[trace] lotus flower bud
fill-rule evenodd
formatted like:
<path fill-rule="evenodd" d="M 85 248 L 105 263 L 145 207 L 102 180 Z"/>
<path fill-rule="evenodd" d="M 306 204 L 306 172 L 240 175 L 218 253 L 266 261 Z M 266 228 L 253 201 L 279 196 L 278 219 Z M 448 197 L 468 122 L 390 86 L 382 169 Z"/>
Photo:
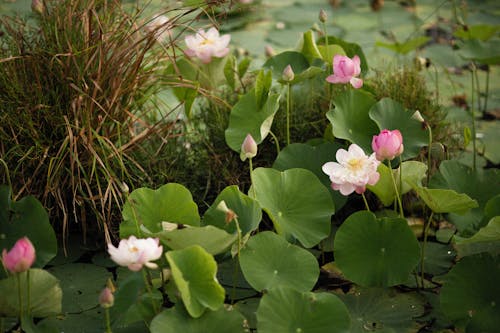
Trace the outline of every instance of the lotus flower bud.
<path fill-rule="evenodd" d="M 293 80 L 294 78 L 294 73 L 292 68 L 291 65 L 287 65 L 283 71 L 282 76 L 283 81 L 289 82 Z"/>
<path fill-rule="evenodd" d="M 426 122 L 425 121 L 420 112 L 418 111 L 419 110 L 415 111 L 411 118 L 418 121 L 422 123 Z"/>
<path fill-rule="evenodd" d="M 247 134 L 247 135 L 243 142 L 241 149 L 240 157 L 242 161 L 244 161 L 248 158 L 252 158 L 256 156 L 257 152 L 257 144 L 251 134 Z"/>
<path fill-rule="evenodd" d="M 32 4 L 31 5 L 32 11 L 37 13 L 42 14 L 45 12 L 45 6 L 43 2 L 43 0 L 32 0 Z"/>
<path fill-rule="evenodd" d="M 23 237 L 17 241 L 9 252 L 5 249 L 3 249 L 2 256 L 2 261 L 5 268 L 13 274 L 27 271 L 33 264 L 36 257 L 35 253 L 35 249 L 31 241 L 27 237 Z"/>
<path fill-rule="evenodd" d="M 321 9 L 319 13 L 319 18 L 320 22 L 325 23 L 327 20 L 327 14 L 325 10 Z"/>
<path fill-rule="evenodd" d="M 101 307 L 105 308 L 109 308 L 113 306 L 114 304 L 114 296 L 110 288 L 109 287 L 105 287 L 101 292 L 99 296 L 99 303 Z"/>
<path fill-rule="evenodd" d="M 273 57 L 276 53 L 274 49 L 269 45 L 266 45 L 265 48 L 265 53 L 266 57 Z"/>
<path fill-rule="evenodd" d="M 372 150 L 376 153 L 376 157 L 380 162 L 386 159 L 391 160 L 398 156 L 402 154 L 404 149 L 402 136 L 399 130 L 395 130 L 391 131 L 384 128 L 379 135 L 373 136 L 372 143 Z"/>

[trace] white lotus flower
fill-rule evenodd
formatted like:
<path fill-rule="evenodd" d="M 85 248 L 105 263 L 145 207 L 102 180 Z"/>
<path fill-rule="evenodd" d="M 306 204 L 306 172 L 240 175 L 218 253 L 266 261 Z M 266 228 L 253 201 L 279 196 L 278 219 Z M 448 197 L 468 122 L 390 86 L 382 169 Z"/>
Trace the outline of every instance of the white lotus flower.
<path fill-rule="evenodd" d="M 185 38 L 185 42 L 188 49 L 184 52 L 191 57 L 197 57 L 204 63 L 210 63 L 213 57 L 217 57 L 221 58 L 225 56 L 230 52 L 228 46 L 231 36 L 227 34 L 220 36 L 219 31 L 213 27 L 205 32 L 202 28 L 194 35 L 190 35 Z"/>
<path fill-rule="evenodd" d="M 346 196 L 354 192 L 361 194 L 366 190 L 366 185 L 374 185 L 378 182 L 380 175 L 377 171 L 378 166 L 381 162 L 376 159 L 375 152 L 369 156 L 365 155 L 364 151 L 356 144 L 351 144 L 347 151 L 344 149 L 339 149 L 336 154 L 336 158 L 338 162 L 328 162 L 324 164 L 322 168 L 323 172 L 330 177 L 331 185 L 334 190 L 339 190 L 341 194 Z"/>
<path fill-rule="evenodd" d="M 138 239 L 134 236 L 131 236 L 127 239 L 121 239 L 117 248 L 110 243 L 108 243 L 108 252 L 110 255 L 112 260 L 121 266 L 127 266 L 131 271 L 140 271 L 144 265 L 149 268 L 153 269 L 158 267 L 155 263 L 151 262 L 160 258 L 163 252 L 163 248 L 159 243 L 159 239 L 157 238 Z"/>
<path fill-rule="evenodd" d="M 172 26 L 169 22 L 169 18 L 164 15 L 156 15 L 145 27 L 145 29 L 150 32 L 154 32 L 154 36 L 158 41 L 162 41 L 166 40 L 170 38 L 172 34 L 171 30 Z"/>

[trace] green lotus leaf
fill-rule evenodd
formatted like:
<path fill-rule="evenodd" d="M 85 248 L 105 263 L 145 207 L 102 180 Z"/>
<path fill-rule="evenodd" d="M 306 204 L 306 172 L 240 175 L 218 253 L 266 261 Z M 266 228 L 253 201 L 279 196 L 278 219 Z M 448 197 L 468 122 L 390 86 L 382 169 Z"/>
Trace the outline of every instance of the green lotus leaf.
<path fill-rule="evenodd" d="M 329 235 L 331 217 L 335 211 L 330 194 L 313 173 L 304 169 L 290 169 L 282 172 L 268 168 L 259 168 L 253 171 L 253 183 L 250 193 L 255 193 L 257 199 L 272 221 L 277 232 L 287 237 L 293 236 L 303 245 L 308 248 L 318 244 L 323 239 Z"/>
<path fill-rule="evenodd" d="M 500 216 L 493 217 L 486 226 L 480 229 L 476 234 L 469 238 L 465 238 L 455 235 L 453 238 L 459 256 L 462 257 L 487 252 L 493 255 L 497 255 L 500 254 Z"/>
<path fill-rule="evenodd" d="M 192 318 L 180 305 L 174 307 L 163 311 L 155 317 L 151 323 L 150 328 L 150 333 L 201 333 L 242 333 L 246 332 L 244 325 L 245 318 L 237 311 L 228 309 L 222 307 L 216 311 L 206 311 L 200 318 Z"/>
<path fill-rule="evenodd" d="M 394 289 L 376 288 L 358 288 L 348 294 L 338 296 L 346 305 L 351 315 L 352 320 L 351 333 L 364 333 L 368 332 L 391 333 L 416 333 L 423 325 L 415 321 L 424 314 L 424 303 L 422 297 L 414 293 L 402 293 L 398 292 Z"/>
<path fill-rule="evenodd" d="M 173 279 L 181 295 L 184 305 L 191 316 L 195 318 L 202 316 L 206 309 L 216 311 L 223 305 L 225 294 L 224 288 L 218 282 L 216 278 L 217 268 L 217 264 L 213 257 L 198 245 L 196 245 L 180 250 L 170 251 L 165 254 L 171 269 Z"/>
<path fill-rule="evenodd" d="M 373 135 L 377 135 L 379 132 L 377 125 L 369 116 L 369 111 L 375 103 L 374 98 L 368 93 L 358 90 L 350 90 L 335 98 L 334 104 L 336 108 L 329 111 L 326 115 L 332 126 L 333 135 L 337 138 L 348 140 L 358 145 L 368 154 L 372 151 L 371 144 Z"/>
<path fill-rule="evenodd" d="M 315 146 L 307 144 L 295 143 L 288 145 L 280 151 L 273 165 L 273 168 L 282 171 L 294 168 L 299 168 L 306 169 L 314 173 L 317 177 L 329 190 L 335 205 L 337 211 L 344 206 L 347 200 L 346 196 L 341 195 L 339 191 L 336 191 L 331 188 L 331 183 L 328 176 L 322 170 L 322 165 L 327 162 L 335 160 L 335 154 L 338 149 L 342 148 L 341 144 L 326 142 Z"/>
<path fill-rule="evenodd" d="M 152 234 L 152 236 L 159 238 L 162 244 L 173 250 L 178 250 L 186 248 L 193 245 L 200 245 L 204 250 L 213 255 L 222 253 L 229 249 L 233 243 L 237 240 L 237 234 L 230 234 L 225 231 L 214 226 L 208 225 L 210 226 L 198 227 L 189 227 L 167 231 L 166 230 L 161 232 Z"/>
<path fill-rule="evenodd" d="M 450 271 L 445 277 L 445 281 L 440 292 L 440 299 L 442 310 L 447 317 L 459 326 L 466 325 L 466 332 L 470 333 L 491 332 L 496 332 L 500 324 L 500 308 L 498 303 L 500 299 L 500 261 L 500 257 L 494 257 L 483 255 L 468 256 L 461 259 Z"/>
<path fill-rule="evenodd" d="M 334 245 L 335 262 L 344 274 L 346 278 L 362 286 L 376 286 L 385 287 L 392 286 L 406 282 L 410 273 L 417 266 L 420 256 L 420 248 L 416 239 L 404 218 L 387 218 L 377 219 L 374 214 L 366 211 L 360 211 L 349 216 L 339 228 L 335 236 Z"/>
<path fill-rule="evenodd" d="M 452 190 L 444 189 L 431 189 L 414 185 L 414 188 L 417 194 L 434 213 L 447 213 L 452 212 L 463 215 L 473 208 L 479 207 L 477 201 L 472 199 L 467 195 L 462 193 L 458 193 Z"/>
<path fill-rule="evenodd" d="M 477 61 L 484 64 L 492 65 L 496 65 L 500 64 L 500 41 L 495 39 L 493 40 L 483 41 L 476 39 L 470 39 L 465 41 L 464 41 L 459 50 L 459 53 L 463 58 Z"/>
<path fill-rule="evenodd" d="M 2 185 L 0 189 L 0 250 L 5 249 L 10 250 L 19 238 L 28 237 L 32 243 L 36 251 L 36 260 L 33 267 L 43 268 L 57 253 L 57 242 L 55 233 L 49 221 L 48 215 L 42 204 L 33 196 L 27 196 L 17 201 L 11 200 L 11 191 L 9 187 Z M 0 278 L 4 275 L 3 268 L 0 272 Z"/>
<path fill-rule="evenodd" d="M 30 303 L 30 310 L 33 317 L 44 317 L 61 314 L 62 308 L 62 291 L 58 279 L 47 271 L 40 269 L 29 269 L 29 275 L 30 293 L 29 297 Z M 20 314 L 19 307 L 19 297 L 17 292 L 19 287 L 18 276 L 9 276 L 8 278 L 0 280 L 0 313 L 0 317 L 16 317 Z M 28 303 L 27 286 L 27 280 L 28 272 L 19 273 L 19 280 L 21 284 L 22 298 L 22 303 L 25 308 Z"/>
<path fill-rule="evenodd" d="M 217 197 L 214 202 L 205 213 L 202 220 L 202 225 L 212 225 L 224 230 L 227 232 L 232 234 L 237 232 L 236 224 L 234 221 L 229 223 L 225 223 L 225 213 L 217 208 L 220 202 L 224 201 L 229 209 L 233 210 L 236 214 L 238 223 L 242 233 L 244 235 L 258 228 L 258 226 L 262 218 L 262 210 L 258 202 L 241 192 L 236 185 L 232 185 L 225 188 Z"/>
<path fill-rule="evenodd" d="M 275 113 L 279 110 L 280 94 L 269 94 L 262 107 L 258 108 L 258 102 L 255 94 L 255 90 L 251 90 L 236 103 L 231 111 L 229 121 L 229 125 L 225 132 L 225 140 L 229 147 L 236 152 L 240 152 L 242 144 L 247 134 L 251 134 L 254 139 L 257 143 L 261 143 L 267 136 L 271 127 Z"/>
<path fill-rule="evenodd" d="M 192 197 L 190 191 L 182 185 L 174 183 L 169 183 L 155 190 L 148 188 L 140 188 L 133 191 L 130 195 L 122 210 L 123 221 L 120 225 L 120 238 L 126 238 L 131 235 L 141 236 L 140 226 L 143 225 L 149 232 L 153 233 L 163 231 L 162 222 L 166 222 L 198 226 L 200 222 L 200 218 L 198 212 L 198 208 Z"/>
<path fill-rule="evenodd" d="M 332 333 L 345 333 L 350 332 L 350 317 L 346 307 L 338 297 L 331 293 L 325 293 L 300 292 L 292 288 L 278 287 L 270 290 L 262 298 L 257 311 L 257 329 L 259 333 L 323 333 L 327 332 Z"/>
<path fill-rule="evenodd" d="M 262 232 L 249 239 L 245 246 L 241 251 L 240 258 L 240 263 L 241 269 L 248 283 L 255 289 L 259 291 L 268 290 L 274 287 L 285 286 L 296 289 L 299 291 L 310 291 L 315 284 L 319 276 L 319 269 L 316 258 L 308 251 L 289 243 L 281 237 L 272 232 Z"/>
<path fill-rule="evenodd" d="M 429 186 L 431 188 L 441 188 L 454 190 L 458 193 L 462 193 L 466 194 L 471 198 L 477 201 L 479 207 L 471 209 L 468 213 L 461 216 L 453 213 L 448 214 L 448 220 L 456 226 L 462 237 L 468 237 L 473 235 L 482 225 L 481 223 L 486 223 L 489 221 L 483 221 L 484 215 L 484 208 L 487 202 L 492 198 L 500 194 L 500 173 L 498 169 L 478 169 L 474 170 L 456 161 L 449 160 L 442 162 L 439 168 L 439 172 L 432 177 Z"/>
<path fill-rule="evenodd" d="M 383 98 L 374 105 L 369 112 L 370 117 L 378 126 L 380 130 L 386 129 L 391 130 L 398 130 L 401 132 L 403 139 L 404 151 L 401 157 L 404 160 L 415 157 L 420 153 L 420 149 L 428 144 L 428 132 L 423 128 L 422 123 L 412 118 L 414 111 L 405 110 L 401 104 L 389 98 Z"/>

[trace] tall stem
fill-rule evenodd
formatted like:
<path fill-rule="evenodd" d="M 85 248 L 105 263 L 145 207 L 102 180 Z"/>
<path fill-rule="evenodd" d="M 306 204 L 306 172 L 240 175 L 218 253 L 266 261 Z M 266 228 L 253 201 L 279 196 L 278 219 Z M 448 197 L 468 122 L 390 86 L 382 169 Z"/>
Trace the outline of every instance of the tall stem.
<path fill-rule="evenodd" d="M 31 294 L 30 277 L 30 270 L 28 269 L 26 273 L 27 285 L 27 314 L 29 315 L 31 311 L 30 309 L 31 305 L 30 306 L 31 301 L 30 294 Z"/>
<path fill-rule="evenodd" d="M 364 194 L 365 193 L 362 193 L 362 197 L 366 208 L 367 210 L 367 211 L 371 212 L 370 208 L 369 207 L 368 203 Z"/>
<path fill-rule="evenodd" d="M 396 195 L 396 197 L 401 217 L 404 218 L 404 213 L 403 209 L 399 190 L 394 177 L 392 168 L 391 163 L 388 159 L 387 162 L 387 163 L 391 177 Z M 401 163 L 400 165 L 400 170 L 401 168 Z"/>
<path fill-rule="evenodd" d="M 146 289 L 148 292 L 150 296 L 152 306 L 155 313 L 156 314 L 160 313 L 153 298 L 153 294 L 152 289 L 150 283 L 149 272 L 148 272 L 144 269 L 142 269 L 143 277 L 145 284 Z"/>
<path fill-rule="evenodd" d="M 432 134 L 432 130 L 429 124 L 426 124 L 426 125 L 428 132 L 428 142 L 429 140 L 428 147 L 427 166 L 428 167 L 427 174 L 427 185 L 429 184 L 430 178 L 430 174 L 432 165 L 431 154 L 431 148 L 433 139 Z"/>
<path fill-rule="evenodd" d="M 289 83 L 287 83 L 287 101 L 286 120 L 286 133 L 287 145 L 291 144 L 290 143 L 290 118 L 291 98 L 291 84 Z"/>
<path fill-rule="evenodd" d="M 279 154 L 280 150 L 280 145 L 278 139 L 275 134 L 271 131 L 269 131 L 269 133 L 272 137 L 275 142 L 276 150 L 277 150 L 277 154 Z"/>
<path fill-rule="evenodd" d="M 424 267 L 425 261 L 425 250 L 427 241 L 427 237 L 429 228 L 432 223 L 433 215 L 434 213 L 432 212 L 424 228 L 424 237 L 421 252 L 421 285 L 423 290 L 424 288 L 424 279 L 425 271 Z"/>
<path fill-rule="evenodd" d="M 476 169 L 476 133 L 475 118 L 474 99 L 475 93 L 474 95 L 475 77 L 476 67 L 473 61 L 471 67 L 472 67 L 471 84 L 471 108 L 472 132 L 473 154 L 473 171 L 477 170 Z"/>
<path fill-rule="evenodd" d="M 16 274 L 18 285 L 18 289 L 19 307 L 19 319 L 21 320 L 23 317 L 23 304 L 22 295 L 21 280 L 20 273 L 18 273 Z"/>
<path fill-rule="evenodd" d="M 105 314 L 106 331 L 106 333 L 112 333 L 110 319 L 109 308 L 105 308 L 104 310 Z"/>
<path fill-rule="evenodd" d="M 330 56 L 329 49 L 329 43 L 327 31 L 326 26 L 326 22 L 322 22 L 323 34 L 324 34 L 326 50 L 326 61 L 328 65 L 330 60 L 331 62 L 332 60 L 332 66 L 329 66 L 329 68 L 328 73 L 331 74 L 333 64 L 333 60 Z M 332 92 L 332 85 L 330 84 L 327 85 L 328 94 L 327 96 L 328 100 L 330 100 Z"/>
<path fill-rule="evenodd" d="M 253 193 L 252 194 L 254 199 L 256 199 L 256 195 L 254 183 L 253 178 L 253 169 L 252 158 L 249 158 L 249 164 L 250 178 L 252 190 Z"/>
<path fill-rule="evenodd" d="M 487 106 L 489 91 L 490 72 L 490 71 L 489 67 L 488 69 L 487 67 L 486 74 L 486 78 L 485 93 L 483 111 L 483 117 L 487 110 Z"/>

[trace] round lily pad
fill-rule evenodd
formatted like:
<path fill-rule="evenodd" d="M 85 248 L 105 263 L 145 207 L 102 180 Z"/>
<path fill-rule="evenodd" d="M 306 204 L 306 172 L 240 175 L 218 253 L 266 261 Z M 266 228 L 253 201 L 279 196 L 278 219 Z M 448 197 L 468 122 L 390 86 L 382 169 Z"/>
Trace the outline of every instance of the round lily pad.
<path fill-rule="evenodd" d="M 363 286 L 381 286 L 385 287 L 392 286 L 406 282 L 410 273 L 417 266 L 420 256 L 420 248 L 416 239 L 404 218 L 385 218 L 377 219 L 374 214 L 366 211 L 360 211 L 349 216 L 339 228 L 334 241 L 334 250 L 335 262 L 347 278 L 356 283 Z"/>

